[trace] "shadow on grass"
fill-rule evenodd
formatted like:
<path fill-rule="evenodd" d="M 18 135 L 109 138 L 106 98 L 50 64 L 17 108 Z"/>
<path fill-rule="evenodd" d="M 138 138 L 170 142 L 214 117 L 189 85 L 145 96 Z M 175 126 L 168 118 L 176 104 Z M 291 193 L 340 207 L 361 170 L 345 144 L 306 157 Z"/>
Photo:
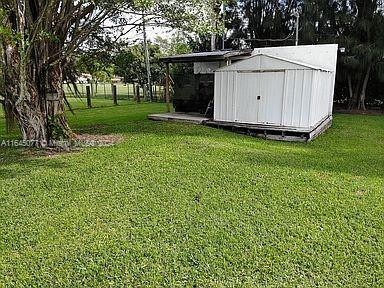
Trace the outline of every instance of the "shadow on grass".
<path fill-rule="evenodd" d="M 60 159 L 50 159 L 46 156 L 43 156 L 40 150 L 32 148 L 8 148 L 0 147 L 0 180 L 12 179 L 20 176 L 27 177 L 32 171 L 38 167 L 42 167 L 46 169 L 52 169 L 57 170 L 64 169 L 66 165 L 65 161 L 61 161 Z"/>

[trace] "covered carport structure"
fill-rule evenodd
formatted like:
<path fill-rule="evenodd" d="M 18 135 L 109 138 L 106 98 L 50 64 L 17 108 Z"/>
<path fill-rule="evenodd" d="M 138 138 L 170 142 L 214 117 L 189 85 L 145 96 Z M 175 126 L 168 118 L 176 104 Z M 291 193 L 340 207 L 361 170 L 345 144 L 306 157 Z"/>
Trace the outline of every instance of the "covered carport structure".
<path fill-rule="evenodd" d="M 167 112 L 171 113 L 170 76 L 170 64 L 193 64 L 193 73 L 188 75 L 184 75 L 175 81 L 173 103 L 174 108 L 178 112 L 203 114 L 208 107 L 208 104 L 213 101 L 214 95 L 214 72 L 218 69 L 230 65 L 235 62 L 250 57 L 252 53 L 252 48 L 245 50 L 227 50 L 208 52 L 204 52 L 176 55 L 164 57 L 161 60 L 166 66 L 165 96 L 167 105 Z"/>

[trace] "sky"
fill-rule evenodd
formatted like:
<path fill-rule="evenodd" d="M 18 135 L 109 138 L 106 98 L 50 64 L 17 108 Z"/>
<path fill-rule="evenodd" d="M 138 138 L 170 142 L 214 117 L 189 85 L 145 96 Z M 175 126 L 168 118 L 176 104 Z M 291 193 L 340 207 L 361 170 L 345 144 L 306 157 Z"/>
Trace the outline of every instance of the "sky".
<path fill-rule="evenodd" d="M 150 23 L 146 27 L 148 41 L 149 40 L 153 43 L 158 36 L 165 38 L 170 38 L 177 32 L 171 28 L 167 27 L 156 26 Z M 139 26 L 132 29 L 132 26 L 127 26 L 126 28 L 122 28 L 125 32 L 129 32 L 120 39 L 125 40 L 131 43 L 136 41 L 141 42 L 143 39 L 143 33 L 142 26 Z M 140 23 L 141 17 L 132 18 L 126 22 L 132 23 L 136 22 Z M 114 26 L 113 22 L 107 21 L 104 26 Z M 120 30 L 116 29 L 113 32 L 115 36 L 120 35 Z"/>

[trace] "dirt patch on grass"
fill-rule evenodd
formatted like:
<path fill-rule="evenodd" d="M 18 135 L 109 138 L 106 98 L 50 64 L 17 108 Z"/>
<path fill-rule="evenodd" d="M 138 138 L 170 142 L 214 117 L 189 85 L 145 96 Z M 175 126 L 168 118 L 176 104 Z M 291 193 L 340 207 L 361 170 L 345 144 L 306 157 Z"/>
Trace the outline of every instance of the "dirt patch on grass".
<path fill-rule="evenodd" d="M 367 192 L 367 191 L 363 189 L 360 189 L 356 191 L 356 195 L 359 196 L 363 196 L 368 193 Z"/>
<path fill-rule="evenodd" d="M 122 136 L 118 135 L 100 135 L 82 134 L 78 134 L 80 135 L 75 135 L 74 140 L 74 142 L 77 142 L 80 147 L 82 143 L 83 144 L 87 146 L 88 143 L 92 146 L 110 146 L 115 145 L 121 143 L 124 139 Z"/>

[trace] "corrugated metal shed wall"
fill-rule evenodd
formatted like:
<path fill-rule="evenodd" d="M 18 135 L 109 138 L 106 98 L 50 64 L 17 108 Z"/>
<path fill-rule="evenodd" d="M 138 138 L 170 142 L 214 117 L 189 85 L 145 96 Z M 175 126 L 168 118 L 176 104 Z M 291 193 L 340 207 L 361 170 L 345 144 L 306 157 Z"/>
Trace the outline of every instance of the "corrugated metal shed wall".
<path fill-rule="evenodd" d="M 287 70 L 285 73 L 285 82 L 283 102 L 283 108 L 282 113 L 283 117 L 282 126 L 301 127 L 309 127 L 311 119 L 310 118 L 311 97 L 312 91 L 312 86 L 315 70 Z"/>
<path fill-rule="evenodd" d="M 334 77 L 333 73 L 327 72 L 318 71 L 314 71 L 315 81 L 312 94 L 311 117 L 311 123 L 310 121 L 311 126 L 315 126 L 319 122 L 332 115 L 333 100 L 334 90 Z"/>
<path fill-rule="evenodd" d="M 253 55 L 262 54 L 281 57 L 284 58 L 310 64 L 316 66 L 318 66 L 330 71 L 332 75 L 327 75 L 332 83 L 329 86 L 327 81 L 327 85 L 330 89 L 328 113 L 330 115 L 332 115 L 333 106 L 334 90 L 336 75 L 337 58 L 338 50 L 338 44 L 323 44 L 321 45 L 311 45 L 289 46 L 276 47 L 258 48 L 253 51 Z M 325 94 L 328 96 L 328 93 Z"/>
<path fill-rule="evenodd" d="M 270 124 L 300 128 L 309 128 L 313 127 L 332 113 L 331 109 L 333 97 L 333 73 L 302 67 L 296 65 L 280 64 L 273 58 L 269 64 L 266 57 L 260 57 L 260 59 L 254 58 L 252 61 L 243 61 L 227 67 L 215 73 L 215 108 L 214 119 L 219 121 L 253 123 L 258 124 Z M 275 96 L 273 101 L 281 101 L 281 103 L 272 103 L 269 99 L 269 97 L 260 103 L 260 107 L 256 107 L 252 97 L 244 98 L 252 94 L 255 98 L 259 92 L 255 90 L 257 86 L 253 81 L 260 81 L 260 86 L 265 86 L 264 95 L 266 90 L 280 91 L 278 86 L 281 85 L 282 97 L 277 99 Z M 253 78 L 245 78 L 240 71 L 250 69 L 258 68 L 273 67 L 267 71 L 283 69 L 284 76 L 284 81 L 275 81 L 278 74 L 258 72 L 254 74 Z M 270 114 L 282 113 L 280 118 L 276 114 L 273 119 L 279 119 L 280 123 L 270 123 Z M 248 113 L 252 114 L 266 114 L 262 121 L 254 115 L 243 115 Z M 234 71 L 236 67 L 238 71 Z"/>
<path fill-rule="evenodd" d="M 235 120 L 236 92 L 236 82 L 237 72 L 227 72 L 225 73 L 215 73 L 215 103 L 214 118 L 215 120 L 224 121 L 234 122 Z"/>

